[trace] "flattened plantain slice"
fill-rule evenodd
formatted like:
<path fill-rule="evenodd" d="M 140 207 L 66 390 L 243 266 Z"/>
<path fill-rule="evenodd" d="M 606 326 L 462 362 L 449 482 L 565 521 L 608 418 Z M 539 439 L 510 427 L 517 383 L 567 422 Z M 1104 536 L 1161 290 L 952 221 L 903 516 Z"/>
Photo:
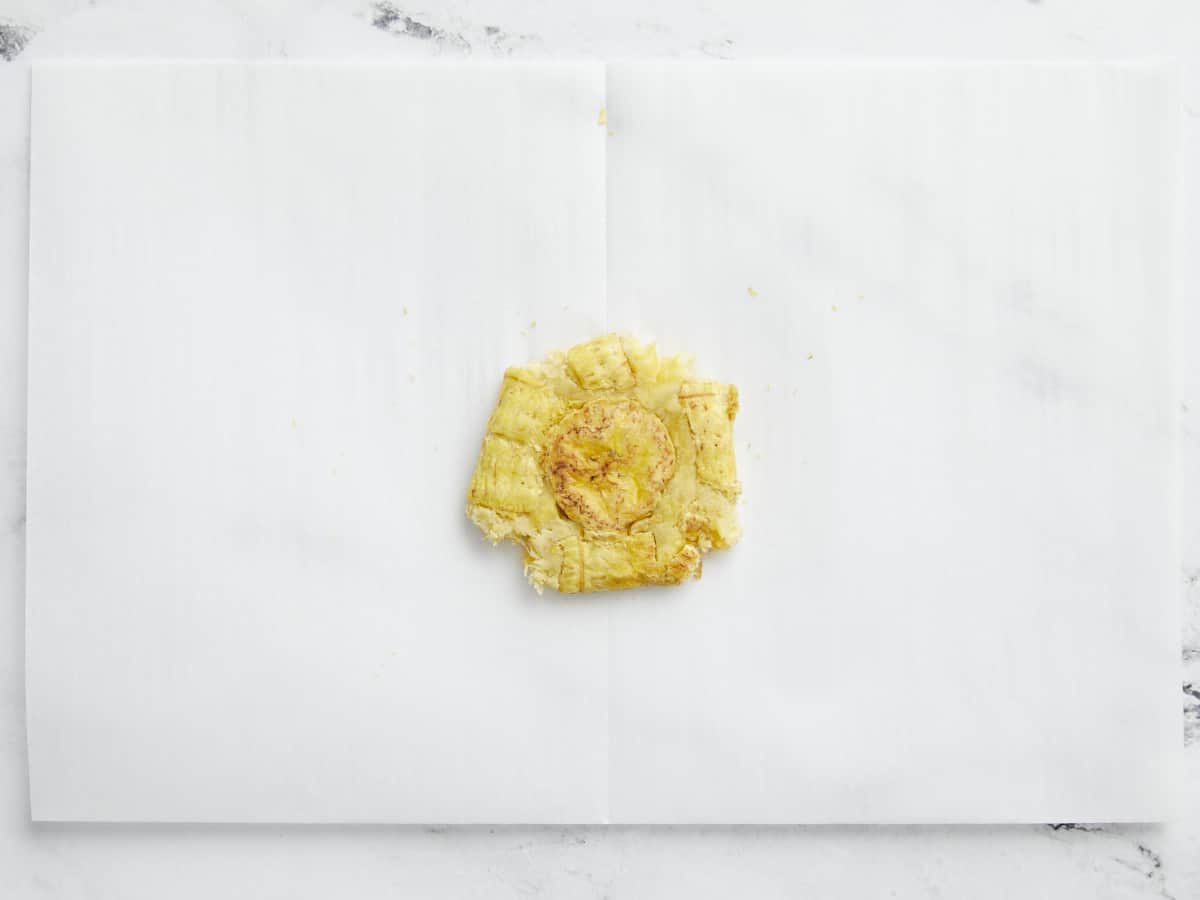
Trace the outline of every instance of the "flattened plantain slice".
<path fill-rule="evenodd" d="M 537 590 L 550 587 L 564 593 L 613 590 L 645 584 L 672 585 L 700 575 L 703 552 L 732 546 L 740 537 L 735 503 L 738 495 L 732 426 L 737 410 L 737 388 L 720 382 L 695 380 L 688 356 L 659 357 L 653 345 L 607 334 L 551 356 L 541 364 L 506 371 L 468 494 L 468 515 L 493 542 L 508 538 L 523 546 L 526 574 Z"/>
<path fill-rule="evenodd" d="M 548 427 L 561 417 L 564 407 L 563 402 L 538 374 L 526 369 L 509 369 L 505 375 L 497 405 L 488 423 L 488 433 L 517 441 L 538 445 L 544 436 Z"/>
<path fill-rule="evenodd" d="M 741 490 L 736 477 L 736 464 L 732 433 L 732 423 L 738 407 L 737 391 L 735 387 L 714 382 L 683 383 L 679 395 L 694 439 L 696 450 L 696 469 L 699 480 L 734 498 Z"/>
<path fill-rule="evenodd" d="M 538 454 L 532 446 L 515 442 L 495 435 L 488 435 L 485 439 L 479 462 L 471 485 L 469 497 L 471 504 L 485 507 L 497 512 L 513 514 L 530 514 L 544 520 L 555 519 L 554 500 L 546 491 L 538 463 Z"/>
<path fill-rule="evenodd" d="M 558 591 L 565 593 L 600 591 L 622 589 L 650 583 L 658 570 L 653 535 L 646 533 L 635 534 L 576 537 L 563 542 L 560 546 L 563 561 L 559 577 Z"/>
<path fill-rule="evenodd" d="M 636 381 L 629 360 L 626 356 L 619 336 L 608 335 L 573 347 L 567 353 L 567 365 L 569 373 L 580 386 L 589 391 L 604 391 L 627 390 L 635 385 Z"/>
<path fill-rule="evenodd" d="M 675 469 L 675 451 L 664 424 L 637 401 L 600 399 L 591 401 L 567 415 L 551 429 L 542 459 L 542 470 L 562 512 L 589 532 L 619 531 L 650 513 Z"/>

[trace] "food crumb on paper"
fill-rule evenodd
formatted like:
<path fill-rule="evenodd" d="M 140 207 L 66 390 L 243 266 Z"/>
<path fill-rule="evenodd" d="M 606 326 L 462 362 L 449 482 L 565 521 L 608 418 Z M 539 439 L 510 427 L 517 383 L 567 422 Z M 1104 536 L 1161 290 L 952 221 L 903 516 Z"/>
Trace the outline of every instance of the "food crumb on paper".
<path fill-rule="evenodd" d="M 601 107 L 598 114 L 597 121 L 597 126 L 605 126 L 607 123 L 607 112 L 606 107 Z"/>
<path fill-rule="evenodd" d="M 408 307 L 403 305 L 402 310 L 402 316 L 407 317 L 409 313 Z"/>
<path fill-rule="evenodd" d="M 747 287 L 747 293 L 749 297 L 754 298 L 759 296 L 759 292 L 755 288 L 751 287 Z"/>
<path fill-rule="evenodd" d="M 838 308 L 837 304 L 832 304 L 831 307 L 831 311 L 833 312 L 837 312 Z"/>
<path fill-rule="evenodd" d="M 810 352 L 806 355 L 808 360 L 813 360 L 814 358 L 814 354 Z"/>

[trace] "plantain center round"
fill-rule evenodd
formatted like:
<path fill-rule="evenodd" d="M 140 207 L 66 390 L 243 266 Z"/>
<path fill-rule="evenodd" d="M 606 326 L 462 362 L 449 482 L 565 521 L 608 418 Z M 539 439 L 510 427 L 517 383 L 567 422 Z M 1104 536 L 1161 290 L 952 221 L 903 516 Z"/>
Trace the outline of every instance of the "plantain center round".
<path fill-rule="evenodd" d="M 542 468 L 561 511 L 587 531 L 623 531 L 632 523 L 649 514 L 675 471 L 675 449 L 663 421 L 633 399 L 597 399 L 572 411 L 551 428 L 542 458 Z"/>

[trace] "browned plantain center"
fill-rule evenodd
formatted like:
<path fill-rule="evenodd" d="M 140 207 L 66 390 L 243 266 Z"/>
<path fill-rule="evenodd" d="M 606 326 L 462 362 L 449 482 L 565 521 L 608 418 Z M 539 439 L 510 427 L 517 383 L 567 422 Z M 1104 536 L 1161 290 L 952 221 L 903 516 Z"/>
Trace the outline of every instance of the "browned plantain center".
<path fill-rule="evenodd" d="M 632 523 L 650 513 L 675 471 L 675 450 L 664 423 L 637 401 L 600 399 L 589 402 L 567 415 L 550 430 L 541 466 L 562 512 L 589 532 L 623 531 Z"/>

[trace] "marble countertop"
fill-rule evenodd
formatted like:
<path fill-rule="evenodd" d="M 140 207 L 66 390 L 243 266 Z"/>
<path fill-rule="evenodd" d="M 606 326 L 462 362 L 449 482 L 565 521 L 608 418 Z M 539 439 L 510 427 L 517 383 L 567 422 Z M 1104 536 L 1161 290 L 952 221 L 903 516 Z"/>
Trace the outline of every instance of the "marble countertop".
<path fill-rule="evenodd" d="M 173 3 L 108 0 L 0 0 L 0 642 L 0 895 L 12 898 L 434 896 L 594 898 L 654 896 L 735 896 L 1200 898 L 1200 478 L 1200 447 L 1193 409 L 1200 401 L 1200 360 L 1184 359 L 1180 408 L 1182 661 L 1179 701 L 1184 748 L 1177 817 L 1163 826 L 1089 825 L 744 828 L 326 827 L 30 825 L 24 733 L 23 624 L 29 61 L 40 57 L 405 58 L 905 58 L 937 59 L 1166 57 L 1181 61 L 1183 159 L 1200 159 L 1200 8 L 1188 0 L 964 0 L 960 2 L 853 0 L 835 3 L 704 0 L 549 4 L 536 0 L 456 0 L 407 4 L 401 0 L 201 0 Z M 1200 334 L 1200 255 L 1182 254 L 1179 334 Z M 1200 178 L 1185 170 L 1182 190 L 1184 247 L 1200 240 Z"/>

